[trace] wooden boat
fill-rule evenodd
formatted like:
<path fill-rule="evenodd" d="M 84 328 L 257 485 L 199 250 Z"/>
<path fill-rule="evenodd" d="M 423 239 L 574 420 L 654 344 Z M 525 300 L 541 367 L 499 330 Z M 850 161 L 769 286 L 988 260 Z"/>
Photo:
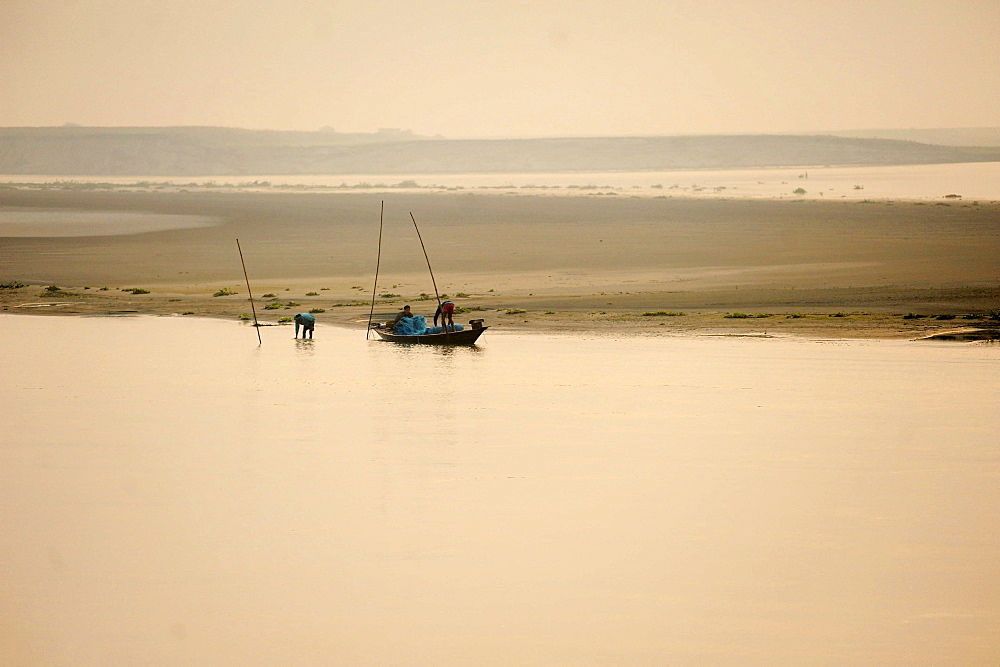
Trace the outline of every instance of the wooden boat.
<path fill-rule="evenodd" d="M 392 323 L 373 323 L 370 328 L 382 339 L 391 342 L 411 344 L 456 345 L 474 345 L 481 334 L 490 328 L 482 325 L 483 320 L 471 320 L 469 328 L 447 333 L 443 333 L 415 335 L 400 335 L 392 333 Z"/>
<path fill-rule="evenodd" d="M 372 297 L 372 307 L 369 317 L 368 332 L 365 337 L 373 331 L 383 340 L 391 342 L 407 344 L 426 344 L 451 346 L 466 345 L 474 345 L 479 337 L 489 328 L 483 325 L 484 320 L 480 319 L 469 320 L 469 327 L 461 330 L 429 334 L 410 334 L 404 335 L 394 333 L 394 322 L 383 322 L 377 323 L 372 321 L 375 305 L 375 295 L 377 291 L 382 239 L 382 213 L 380 213 L 379 246 Z M 413 223 L 425 257 L 432 282 L 439 309 L 441 308 L 441 299 L 437 289 L 436 282 L 416 220 L 411 211 L 410 216 Z M 384 214 L 384 200 L 381 207 Z M 444 317 L 441 324 L 444 325 Z"/>

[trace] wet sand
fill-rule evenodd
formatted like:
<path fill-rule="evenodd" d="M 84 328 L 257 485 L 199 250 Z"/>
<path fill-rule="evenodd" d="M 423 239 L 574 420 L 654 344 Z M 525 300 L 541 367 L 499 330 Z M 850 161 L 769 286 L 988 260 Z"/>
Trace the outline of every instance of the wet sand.
<path fill-rule="evenodd" d="M 804 201 L 515 195 L 338 193 L 5 191 L 0 191 L 0 211 L 56 215 L 62 225 L 74 211 L 91 227 L 106 212 L 119 230 L 124 213 L 141 220 L 216 221 L 215 225 L 115 235 L 66 236 L 24 236 L 0 238 L 4 259 L 0 283 L 26 283 L 19 289 L 0 289 L 0 306 L 7 312 L 78 314 L 127 311 L 235 318 L 250 310 L 235 240 L 240 238 L 261 322 L 275 322 L 300 310 L 320 309 L 319 322 L 362 327 L 369 314 L 378 245 L 379 202 L 386 200 L 376 315 L 389 315 L 408 301 L 417 313 L 433 313 L 433 288 L 408 212 L 412 211 L 420 225 L 440 291 L 495 327 L 512 330 L 780 333 L 843 337 L 909 337 L 992 326 L 988 313 L 1000 307 L 1000 202 Z M 213 298 L 223 288 L 236 294 Z"/>

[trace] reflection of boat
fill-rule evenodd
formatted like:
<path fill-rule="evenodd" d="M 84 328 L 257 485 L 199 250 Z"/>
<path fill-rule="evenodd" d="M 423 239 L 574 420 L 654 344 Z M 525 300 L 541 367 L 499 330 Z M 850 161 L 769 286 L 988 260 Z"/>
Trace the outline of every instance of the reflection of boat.
<path fill-rule="evenodd" d="M 393 342 L 417 344 L 454 345 L 473 345 L 479 337 L 488 327 L 482 325 L 483 320 L 471 320 L 469 328 L 447 333 L 422 334 L 412 335 L 400 335 L 392 333 L 392 323 L 373 323 L 370 328 L 380 337 L 384 340 Z"/>

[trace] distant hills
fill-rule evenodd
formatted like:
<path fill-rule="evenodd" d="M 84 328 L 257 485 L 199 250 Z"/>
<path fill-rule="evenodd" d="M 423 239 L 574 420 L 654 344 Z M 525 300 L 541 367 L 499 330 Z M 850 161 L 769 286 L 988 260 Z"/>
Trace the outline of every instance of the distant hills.
<path fill-rule="evenodd" d="M 991 147 L 1000 147 L 1000 127 L 980 128 L 878 129 L 843 131 L 834 131 L 820 133 L 835 136 L 859 138 L 872 138 L 893 139 L 948 146 Z"/>
<path fill-rule="evenodd" d="M 927 130 L 927 142 L 915 141 L 913 131 L 900 131 L 899 137 L 869 136 L 799 135 L 737 135 L 504 139 L 453 139 L 418 137 L 405 130 L 384 130 L 371 134 L 346 134 L 329 131 L 305 132 L 267 131 L 209 127 L 124 128 L 68 127 L 50 128 L 0 128 L 0 173 L 11 175 L 94 176 L 230 176 L 247 175 L 486 173 L 621 171 L 787 167 L 796 166 L 925 164 L 1000 160 L 1000 130 L 961 131 Z M 968 144 L 975 136 L 998 139 L 995 144 Z M 950 145 L 928 142 L 950 138 L 956 143 Z"/>

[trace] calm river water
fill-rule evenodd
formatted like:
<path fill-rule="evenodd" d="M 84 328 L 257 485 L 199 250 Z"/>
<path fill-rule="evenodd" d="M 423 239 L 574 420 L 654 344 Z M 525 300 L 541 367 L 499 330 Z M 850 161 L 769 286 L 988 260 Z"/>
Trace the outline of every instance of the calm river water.
<path fill-rule="evenodd" d="M 5 414 L 0 443 L 0 661 L 10 664 L 456 664 L 967 664 L 996 662 L 1000 632 L 1000 439 L 1000 346 L 892 341 L 837 342 L 779 338 L 531 336 L 487 332 L 476 349 L 435 349 L 364 340 L 364 331 L 319 326 L 314 341 L 294 341 L 288 327 L 263 328 L 261 346 L 251 326 L 222 321 L 161 317 L 97 318 L 0 316 L 4 358 L 0 395 Z"/>
<path fill-rule="evenodd" d="M 200 185 L 235 187 L 242 189 L 307 188 L 360 189 L 367 192 L 399 192 L 419 188 L 531 194 L 662 196 L 749 198 L 830 199 L 899 199 L 938 200 L 952 195 L 966 201 L 1000 199 L 1000 161 L 950 164 L 826 167 L 822 166 L 757 169 L 696 170 L 629 172 L 410 174 L 275 175 L 195 177 L 50 176 L 0 175 L 0 183 L 12 183 L 99 182 L 123 186 L 144 183 L 143 187 Z"/>

